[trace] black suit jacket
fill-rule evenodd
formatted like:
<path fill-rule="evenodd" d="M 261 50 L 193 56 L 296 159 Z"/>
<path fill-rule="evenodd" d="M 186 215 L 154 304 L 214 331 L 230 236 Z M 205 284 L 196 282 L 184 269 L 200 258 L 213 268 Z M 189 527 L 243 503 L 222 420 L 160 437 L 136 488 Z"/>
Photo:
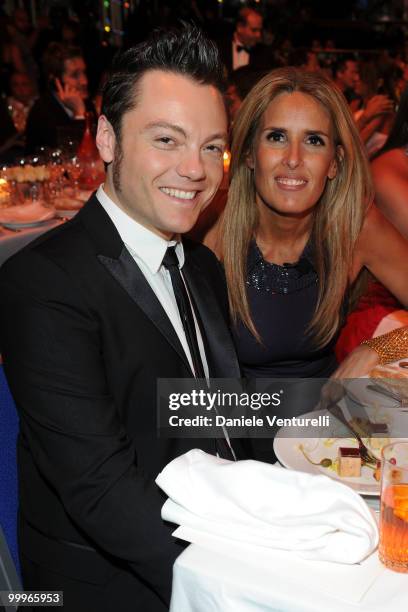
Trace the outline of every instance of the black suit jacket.
<path fill-rule="evenodd" d="M 251 49 L 250 48 L 249 57 L 249 63 L 248 65 L 250 69 L 256 72 L 266 72 L 273 69 L 274 65 L 272 52 L 270 47 L 262 44 L 258 44 Z M 221 59 L 224 64 L 229 76 L 233 71 L 232 63 L 233 59 L 232 46 L 233 36 L 221 38 L 215 41 L 218 47 L 220 53 Z"/>
<path fill-rule="evenodd" d="M 33 153 L 39 146 L 54 147 L 66 145 L 70 139 L 78 144 L 82 138 L 84 132 L 85 124 L 85 120 L 71 118 L 51 92 L 45 93 L 36 101 L 31 109 L 27 119 L 26 132 L 26 146 L 27 152 Z M 88 110 L 93 110 L 90 106 Z"/>
<path fill-rule="evenodd" d="M 6 373 L 20 415 L 19 462 L 22 554 L 35 562 L 82 581 L 103 585 L 114 572 L 132 573 L 130 593 L 135 605 L 149 595 L 151 603 L 139 609 L 155 610 L 154 599 L 169 601 L 172 563 L 181 550 L 170 534 L 172 529 L 161 520 L 160 511 L 165 499 L 153 480 L 170 460 L 194 447 L 214 452 L 213 440 L 158 439 L 156 432 L 156 381 L 157 377 L 180 378 L 192 376 L 188 362 L 171 323 L 138 267 L 124 246 L 116 229 L 94 195 L 73 220 L 43 236 L 10 259 L 0 270 L 1 311 L 0 316 L 0 339 Z M 201 245 L 188 242 L 185 246 L 186 259 L 183 271 L 199 315 L 207 341 L 207 353 L 211 376 L 232 377 L 240 375 L 227 324 L 227 306 L 224 282 L 217 261 L 211 252 Z"/>

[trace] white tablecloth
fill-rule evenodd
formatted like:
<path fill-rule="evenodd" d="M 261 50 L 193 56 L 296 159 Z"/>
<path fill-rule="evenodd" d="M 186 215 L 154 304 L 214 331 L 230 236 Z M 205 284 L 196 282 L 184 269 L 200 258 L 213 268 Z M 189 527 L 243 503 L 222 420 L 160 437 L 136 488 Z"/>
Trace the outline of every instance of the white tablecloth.
<path fill-rule="evenodd" d="M 328 595 L 322 590 L 312 589 L 300 583 L 289 564 L 285 569 L 288 578 L 282 581 L 282 567 L 279 568 L 280 575 L 275 575 L 278 568 L 271 566 L 261 569 L 251 564 L 250 558 L 239 560 L 192 543 L 176 560 L 173 570 L 173 591 L 170 612 L 352 612 L 401 612 L 408 609 L 408 574 L 400 574 L 384 569 L 380 575 L 359 603 L 351 603 Z"/>
<path fill-rule="evenodd" d="M 401 612 L 408 609 L 408 575 L 389 571 L 379 563 L 376 550 L 374 560 L 379 568 L 369 587 L 360 599 L 349 595 L 358 592 L 358 566 L 348 566 L 347 571 L 352 573 L 347 581 L 342 599 L 342 588 L 329 588 L 320 576 L 312 584 L 302 580 L 289 561 L 286 566 L 279 562 L 274 568 L 273 563 L 254 562 L 249 555 L 242 554 L 240 558 L 236 554 L 226 555 L 222 546 L 212 548 L 198 540 L 185 538 L 189 541 L 195 541 L 200 543 L 191 544 L 176 560 L 173 570 L 173 586 L 170 612 L 353 612 Z M 381 334 L 405 324 L 406 310 L 401 318 L 389 316 L 384 321 Z M 366 498 L 369 506 L 378 511 L 379 497 Z M 339 565 L 339 585 L 345 584 L 346 580 L 340 576 L 345 570 Z M 350 586 L 352 581 L 356 582 L 355 589 Z"/>

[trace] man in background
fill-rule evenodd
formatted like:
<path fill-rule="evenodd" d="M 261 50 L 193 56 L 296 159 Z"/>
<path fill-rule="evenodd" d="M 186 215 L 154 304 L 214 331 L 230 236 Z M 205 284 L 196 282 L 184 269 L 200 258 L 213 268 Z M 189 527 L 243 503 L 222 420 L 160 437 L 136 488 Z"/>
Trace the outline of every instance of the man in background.
<path fill-rule="evenodd" d="M 51 43 L 44 55 L 43 62 L 43 68 L 47 79 L 48 89 L 34 104 L 28 117 L 26 134 L 27 142 L 27 151 L 32 152 L 40 146 L 55 147 L 59 146 L 71 139 L 78 144 L 81 139 L 85 124 L 85 114 L 87 110 L 92 110 L 92 105 L 88 99 L 88 81 L 85 62 L 79 48 L 65 46 L 58 43 Z"/>
<path fill-rule="evenodd" d="M 27 119 L 30 110 L 36 98 L 34 89 L 30 77 L 25 73 L 15 72 L 10 75 L 9 87 L 10 93 L 7 99 L 7 102 L 14 125 L 20 135 L 24 135 L 26 127 Z"/>
<path fill-rule="evenodd" d="M 356 92 L 356 87 L 359 81 L 359 72 L 358 63 L 352 54 L 341 56 L 333 65 L 333 78 L 335 84 L 345 96 L 348 102 L 350 102 L 360 97 Z"/>
<path fill-rule="evenodd" d="M 267 69 L 272 67 L 269 48 L 262 44 L 263 18 L 261 13 L 253 8 L 245 7 L 240 9 L 236 20 L 235 29 L 231 37 L 226 37 L 217 41 L 222 60 L 229 74 L 240 67 L 247 66 L 255 70 Z"/>

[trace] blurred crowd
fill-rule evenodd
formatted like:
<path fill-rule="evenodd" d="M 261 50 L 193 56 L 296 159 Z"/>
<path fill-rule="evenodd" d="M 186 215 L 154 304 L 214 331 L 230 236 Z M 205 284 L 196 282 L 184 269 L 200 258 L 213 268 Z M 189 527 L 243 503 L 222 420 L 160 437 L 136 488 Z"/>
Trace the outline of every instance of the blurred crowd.
<path fill-rule="evenodd" d="M 97 118 L 99 91 L 104 72 L 109 64 L 115 50 L 102 38 L 97 28 L 97 18 L 88 12 L 87 19 L 81 21 L 67 9 L 57 5 L 50 9 L 47 15 L 37 16 L 35 28 L 26 10 L 18 8 L 10 15 L 0 14 L 0 163 L 13 162 L 19 157 L 35 152 L 41 146 L 51 147 L 62 146 L 68 140 L 78 143 L 85 128 L 85 117 L 88 110 Z"/>
<path fill-rule="evenodd" d="M 272 19 L 267 20 L 255 6 L 242 6 L 231 20 L 220 20 L 217 3 L 166 3 L 157 24 L 157 15 L 150 14 L 151 4 L 141 3 L 137 12 L 129 20 L 124 38 L 124 47 L 141 41 L 155 26 L 171 25 L 180 18 L 193 19 L 201 25 L 218 45 L 225 68 L 227 79 L 226 99 L 231 128 L 244 98 L 259 79 L 275 67 L 295 66 L 306 72 L 326 74 L 344 95 L 349 105 L 372 166 L 377 205 L 402 234 L 408 237 L 406 202 L 408 198 L 408 47 L 399 36 L 394 48 L 361 51 L 353 53 L 338 50 L 336 40 L 312 38 L 307 44 L 294 46 L 295 41 L 305 42 L 307 37 L 299 35 L 294 42 L 282 28 L 274 31 Z M 76 19 L 63 7 L 57 6 L 38 18 L 34 28 L 25 9 L 18 8 L 9 16 L 0 16 L 0 164 L 13 164 L 46 148 L 52 151 L 69 146 L 71 151 L 80 143 L 87 125 L 95 126 L 101 103 L 101 88 L 115 50 L 97 29 L 97 18 Z M 195 228 L 195 238 L 201 239 L 216 221 L 225 204 L 227 191 L 220 191 Z M 395 299 L 382 293 L 381 300 L 391 312 L 399 306 Z M 371 284 L 368 293 L 376 304 L 382 289 Z M 372 328 L 377 320 L 377 309 L 370 321 L 364 304 L 364 322 Z M 340 359 L 348 350 L 349 329 L 345 336 L 347 340 L 339 354 Z"/>
<path fill-rule="evenodd" d="M 84 118 L 87 110 L 96 117 L 99 111 L 101 85 L 115 50 L 101 34 L 97 18 L 88 11 L 86 19 L 80 19 L 63 7 L 54 5 L 47 14 L 37 17 L 35 28 L 24 8 L 18 8 L 10 15 L 0 15 L 0 162 L 7 163 L 19 156 L 34 153 L 40 146 L 61 147 L 66 139 L 77 143 L 84 129 Z M 137 13 L 130 15 L 124 35 L 124 45 L 128 46 L 143 39 L 155 25 L 171 24 L 178 18 L 193 19 L 203 27 L 218 44 L 228 73 L 229 85 L 227 95 L 231 123 L 246 94 L 262 75 L 274 68 L 291 65 L 309 72 L 325 72 L 348 99 L 369 157 L 373 156 L 385 143 L 403 92 L 408 82 L 408 47 L 399 40 L 394 49 L 371 50 L 354 53 L 338 52 L 336 40 L 311 38 L 306 45 L 306 36 L 297 36 L 294 41 L 282 31 L 274 31 L 272 19 L 266 19 L 256 8 L 246 7 L 240 9 L 233 18 L 220 20 L 217 3 L 182 3 L 176 7 L 169 1 L 163 8 L 159 20 L 149 12 L 150 3 L 141 3 Z M 293 46 L 300 41 L 303 46 Z"/>

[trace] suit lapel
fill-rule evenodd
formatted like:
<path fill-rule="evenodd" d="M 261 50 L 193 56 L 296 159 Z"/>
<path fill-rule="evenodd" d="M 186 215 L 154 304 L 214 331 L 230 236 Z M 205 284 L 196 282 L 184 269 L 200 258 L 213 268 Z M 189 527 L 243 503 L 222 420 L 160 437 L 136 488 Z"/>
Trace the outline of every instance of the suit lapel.
<path fill-rule="evenodd" d="M 92 240 L 98 259 L 115 280 L 119 283 L 131 298 L 152 322 L 175 350 L 193 376 L 188 360 L 171 322 L 143 274 L 124 245 L 113 223 L 94 195 L 72 221 L 84 225 Z M 239 377 L 240 373 L 234 347 L 221 311 L 212 289 L 192 257 L 187 256 L 182 272 L 186 280 L 203 326 L 209 350 L 210 375 L 227 378 Z"/>
<path fill-rule="evenodd" d="M 202 323 L 208 347 L 210 351 L 209 362 L 213 365 L 210 369 L 210 376 L 222 378 L 231 378 L 240 377 L 240 372 L 234 346 L 223 316 L 213 291 L 201 271 L 199 267 L 192 259 L 187 257 L 184 265 L 182 271 Z"/>
<path fill-rule="evenodd" d="M 118 259 L 111 258 L 103 255 L 98 255 L 99 260 L 139 307 L 153 323 L 176 351 L 184 362 L 193 377 L 189 363 L 178 337 L 171 322 L 154 292 L 151 288 L 148 282 L 125 246 L 123 246 L 121 253 Z"/>

